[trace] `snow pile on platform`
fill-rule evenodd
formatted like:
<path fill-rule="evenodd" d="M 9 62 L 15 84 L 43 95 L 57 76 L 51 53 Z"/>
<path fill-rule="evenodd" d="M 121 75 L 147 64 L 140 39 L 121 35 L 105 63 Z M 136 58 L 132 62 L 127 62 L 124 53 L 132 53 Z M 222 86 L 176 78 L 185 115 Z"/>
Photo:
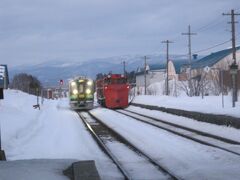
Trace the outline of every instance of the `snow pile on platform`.
<path fill-rule="evenodd" d="M 40 110 L 32 108 L 32 105 L 36 104 L 36 97 L 16 90 L 5 90 L 5 99 L 1 101 L 0 110 L 1 120 L 0 118 L 2 133 L 2 146 L 5 151 L 8 160 L 37 159 L 66 159 L 89 160 L 95 160 L 96 166 L 98 168 L 100 176 L 104 179 L 112 179 L 112 177 L 118 178 L 119 176 L 118 172 L 111 162 L 99 148 L 81 121 L 77 114 L 68 108 L 68 99 L 54 100 L 45 100 Z"/>

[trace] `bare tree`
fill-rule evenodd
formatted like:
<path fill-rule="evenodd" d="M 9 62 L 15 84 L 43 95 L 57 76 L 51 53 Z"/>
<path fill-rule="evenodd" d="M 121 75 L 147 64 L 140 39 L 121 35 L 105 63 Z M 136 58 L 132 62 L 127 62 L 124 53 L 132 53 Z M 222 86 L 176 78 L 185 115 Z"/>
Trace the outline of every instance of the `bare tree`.
<path fill-rule="evenodd" d="M 27 93 L 36 95 L 40 92 L 41 86 L 41 84 L 39 80 L 35 77 L 31 75 L 29 75 L 25 73 L 23 73 L 15 75 L 13 79 L 11 85 L 10 83 L 10 88 L 15 89 L 17 89 Z"/>

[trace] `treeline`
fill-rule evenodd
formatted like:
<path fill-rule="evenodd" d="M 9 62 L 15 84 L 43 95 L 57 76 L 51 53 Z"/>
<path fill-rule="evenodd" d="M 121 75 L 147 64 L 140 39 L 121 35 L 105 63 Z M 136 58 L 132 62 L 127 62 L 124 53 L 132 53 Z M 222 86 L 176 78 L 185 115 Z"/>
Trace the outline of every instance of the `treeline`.
<path fill-rule="evenodd" d="M 20 90 L 27 93 L 35 95 L 38 95 L 41 89 L 41 82 L 35 77 L 31 75 L 25 73 L 21 73 L 14 76 L 9 88 L 14 89 Z"/>

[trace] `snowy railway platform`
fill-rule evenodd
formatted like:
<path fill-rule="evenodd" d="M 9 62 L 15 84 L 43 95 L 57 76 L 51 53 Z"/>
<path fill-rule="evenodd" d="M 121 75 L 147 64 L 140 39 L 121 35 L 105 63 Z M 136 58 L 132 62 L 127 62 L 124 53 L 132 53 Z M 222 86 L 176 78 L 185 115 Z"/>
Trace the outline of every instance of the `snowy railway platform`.
<path fill-rule="evenodd" d="M 100 148 L 82 122 L 77 113 L 69 109 L 67 99 L 45 101 L 40 110 L 31 108 L 36 102 L 36 97 L 17 91 L 11 90 L 7 90 L 5 100 L 1 102 L 0 108 L 2 135 L 2 146 L 6 154 L 7 162 L 0 162 L 0 179 L 25 179 L 42 179 L 68 179 L 68 177 L 63 175 L 63 170 L 69 167 L 73 162 L 94 160 L 98 172 L 101 179 L 124 179 L 117 166 L 111 160 Z M 202 141 L 209 140 L 213 143 L 225 146 L 221 149 L 191 140 L 160 128 L 143 122 L 115 111 L 110 110 L 103 108 L 96 108 L 90 111 L 90 113 L 106 124 L 111 129 L 119 134 L 126 139 L 138 149 L 151 158 L 170 172 L 180 179 L 238 179 L 240 175 L 239 169 L 240 159 L 240 145 L 226 142 L 216 142 L 208 137 L 201 137 Z M 187 128 L 192 128 L 205 134 L 209 134 L 231 140 L 238 143 L 240 138 L 240 133 L 239 129 L 196 121 L 190 118 L 182 117 L 168 113 L 131 106 L 125 110 L 134 111 L 153 118 L 159 118 L 163 121 Z M 233 110 L 227 107 L 223 111 L 216 107 L 209 108 L 205 105 L 194 106 L 195 101 L 187 103 L 182 101 L 185 97 L 181 99 L 163 99 L 166 97 L 143 97 L 140 96 L 135 99 L 135 103 L 142 103 L 150 105 L 156 105 L 173 108 L 174 105 L 182 108 L 195 111 L 196 107 L 200 112 L 214 111 L 215 114 L 225 114 L 239 118 L 239 105 Z M 138 169 L 143 174 L 142 179 L 149 179 L 150 175 L 154 179 L 164 179 L 164 177 L 153 177 L 144 160 L 139 161 L 139 157 L 134 156 L 126 153 L 126 148 L 112 139 L 105 136 L 109 147 L 113 152 L 135 177 L 138 177 Z M 198 137 L 191 132 L 186 132 L 182 130 L 177 130 L 181 133 L 187 133 L 187 136 Z M 235 154 L 224 150 L 224 148 L 235 152 Z M 172 128 L 173 131 L 178 128 Z"/>
<path fill-rule="evenodd" d="M 101 179 L 113 179 L 121 177 L 116 167 L 98 147 L 79 119 L 78 115 L 70 110 L 68 107 L 68 99 L 58 101 L 46 99 L 40 110 L 32 108 L 32 104 L 36 104 L 36 97 L 19 91 L 11 90 L 7 90 L 5 94 L 5 98 L 1 103 L 0 107 L 2 138 L 2 147 L 5 151 L 7 162 L 0 162 L 0 180 L 11 180 L 19 174 L 21 170 L 24 170 L 18 179 L 25 180 L 25 177 L 30 177 L 31 173 L 38 175 L 39 179 L 49 180 L 56 179 L 69 179 L 61 172 L 73 163 L 71 162 L 94 160 Z M 37 169 L 41 170 L 36 174 Z"/>
<path fill-rule="evenodd" d="M 32 179 L 36 180 L 40 180 L 44 179 L 49 180 L 66 180 L 70 178 L 74 180 L 84 179 L 87 180 L 100 180 L 99 176 L 97 172 L 93 161 L 82 161 L 63 159 L 32 159 L 31 160 L 27 160 L 5 161 L 0 162 L 0 179 L 3 180 L 32 180 Z"/>

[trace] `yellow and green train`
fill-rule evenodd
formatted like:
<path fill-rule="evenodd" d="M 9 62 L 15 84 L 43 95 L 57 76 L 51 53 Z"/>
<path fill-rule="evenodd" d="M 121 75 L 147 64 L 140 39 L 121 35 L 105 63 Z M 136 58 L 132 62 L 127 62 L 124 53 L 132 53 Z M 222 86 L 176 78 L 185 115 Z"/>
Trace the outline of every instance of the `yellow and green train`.
<path fill-rule="evenodd" d="M 93 108 L 94 98 L 94 82 L 92 79 L 84 77 L 79 77 L 74 79 L 69 82 L 69 100 L 71 109 L 78 110 L 88 110 Z"/>

